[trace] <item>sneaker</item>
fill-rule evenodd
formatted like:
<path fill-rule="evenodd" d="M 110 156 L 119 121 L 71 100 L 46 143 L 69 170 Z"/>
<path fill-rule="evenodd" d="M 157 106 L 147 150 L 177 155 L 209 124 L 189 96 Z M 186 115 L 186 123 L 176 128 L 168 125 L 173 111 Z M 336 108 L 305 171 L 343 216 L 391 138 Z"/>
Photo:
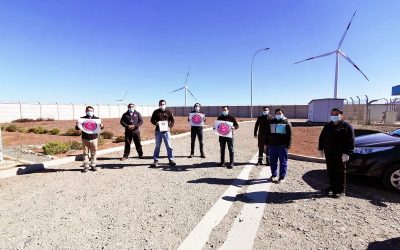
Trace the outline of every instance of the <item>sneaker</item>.
<path fill-rule="evenodd" d="M 278 177 L 276 176 L 271 176 L 270 179 L 272 182 L 278 182 Z"/>
<path fill-rule="evenodd" d="M 143 159 L 143 153 L 142 153 L 138 155 L 139 160 L 140 159 Z"/>
<path fill-rule="evenodd" d="M 187 157 L 189 158 L 193 158 L 194 156 L 194 154 L 191 154 Z"/>
<path fill-rule="evenodd" d="M 92 165 L 91 168 L 92 171 L 97 171 L 97 166 L 96 165 Z"/>
<path fill-rule="evenodd" d="M 262 159 L 258 159 L 258 161 L 256 165 L 262 165 Z"/>
<path fill-rule="evenodd" d="M 88 172 L 89 168 L 88 164 L 87 166 L 86 164 L 83 169 L 83 172 Z"/>
<path fill-rule="evenodd" d="M 225 164 L 225 162 L 220 162 L 218 165 L 218 166 L 223 167 Z"/>
<path fill-rule="evenodd" d="M 124 161 L 128 159 L 128 157 L 125 157 L 125 156 L 121 158 L 120 161 Z"/>
<path fill-rule="evenodd" d="M 207 157 L 203 154 L 202 153 L 200 157 L 202 158 L 206 158 Z"/>
<path fill-rule="evenodd" d="M 343 193 L 333 193 L 332 197 L 338 199 L 339 199 L 345 196 L 345 194 Z"/>
<path fill-rule="evenodd" d="M 153 164 L 150 165 L 150 168 L 155 168 L 159 166 L 158 161 L 159 160 L 154 160 Z"/>
<path fill-rule="evenodd" d="M 323 195 L 327 196 L 331 193 L 329 192 L 332 192 L 331 188 L 329 187 L 322 189 L 321 192 Z"/>
<path fill-rule="evenodd" d="M 285 177 L 284 176 L 280 176 L 278 180 L 278 183 L 282 183 L 285 182 Z"/>
<path fill-rule="evenodd" d="M 174 167 L 175 165 L 176 167 L 176 164 L 174 160 L 169 160 L 169 165 Z"/>
<path fill-rule="evenodd" d="M 230 163 L 227 167 L 229 169 L 233 169 L 234 165 L 234 163 Z"/>

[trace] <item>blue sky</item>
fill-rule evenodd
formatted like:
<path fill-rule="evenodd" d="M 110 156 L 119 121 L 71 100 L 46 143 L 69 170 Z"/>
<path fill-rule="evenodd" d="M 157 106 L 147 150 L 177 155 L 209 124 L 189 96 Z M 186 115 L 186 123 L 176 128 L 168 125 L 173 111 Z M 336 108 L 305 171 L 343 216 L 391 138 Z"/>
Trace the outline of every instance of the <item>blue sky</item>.
<path fill-rule="evenodd" d="M 400 31 L 400 1 L 395 0 L 377 1 L 313 1 L 309 0 L 297 1 L 282 0 L 270 1 L 225 1 L 210 0 L 204 1 L 128 0 L 124 1 L 98 0 L 60 0 L 22 1 L 17 0 L 0 2 L 0 101 L 84 103 L 114 104 L 116 99 L 121 99 L 129 87 L 127 100 L 139 104 L 157 104 L 159 99 L 165 98 L 170 106 L 184 105 L 184 92 L 169 94 L 173 90 L 183 86 L 187 70 L 191 67 L 189 88 L 203 105 L 246 105 L 250 103 L 250 68 L 252 55 L 260 48 L 271 47 L 269 51 L 259 53 L 255 58 L 253 70 L 253 104 L 307 104 L 311 99 L 333 97 L 335 55 L 295 65 L 292 63 L 306 58 L 335 50 L 353 12 L 358 10 L 341 49 L 370 77 L 370 83 L 346 61 L 341 60 L 338 90 L 338 97 L 344 98 L 367 95 L 371 98 L 390 97 L 392 86 L 400 84 Z M 195 101 L 189 97 L 188 104 L 192 105 Z"/>

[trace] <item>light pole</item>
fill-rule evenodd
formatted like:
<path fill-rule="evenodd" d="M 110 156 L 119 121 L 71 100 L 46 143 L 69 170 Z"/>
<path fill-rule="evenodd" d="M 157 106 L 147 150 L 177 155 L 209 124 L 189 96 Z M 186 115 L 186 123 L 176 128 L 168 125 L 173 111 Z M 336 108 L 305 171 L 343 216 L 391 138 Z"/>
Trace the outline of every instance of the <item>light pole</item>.
<path fill-rule="evenodd" d="M 264 49 L 260 49 L 255 52 L 252 58 L 251 67 L 251 103 L 250 110 L 251 120 L 253 117 L 253 65 L 255 56 L 261 51 L 265 50 L 269 50 L 269 48 L 262 48 Z"/>

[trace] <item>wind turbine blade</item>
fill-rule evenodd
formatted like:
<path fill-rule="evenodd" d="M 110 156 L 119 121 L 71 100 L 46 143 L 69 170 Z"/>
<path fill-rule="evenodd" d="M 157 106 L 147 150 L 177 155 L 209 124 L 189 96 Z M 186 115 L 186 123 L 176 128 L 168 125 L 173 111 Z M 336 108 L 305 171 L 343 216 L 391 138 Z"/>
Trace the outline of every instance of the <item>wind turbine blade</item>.
<path fill-rule="evenodd" d="M 355 11 L 352 17 L 351 18 L 351 19 L 341 39 L 338 46 L 338 50 L 340 48 L 346 35 L 348 31 L 352 21 L 356 13 L 356 11 Z"/>
<path fill-rule="evenodd" d="M 193 95 L 191 91 L 187 88 L 187 90 L 196 101 L 197 101 L 196 97 Z"/>
<path fill-rule="evenodd" d="M 182 88 L 177 89 L 171 92 L 170 93 L 170 94 L 176 92 L 185 88 L 186 87 L 182 87 Z"/>
<path fill-rule="evenodd" d="M 185 83 L 185 87 L 187 84 L 187 82 L 189 75 L 191 67 L 189 65 L 189 68 L 186 76 Z"/>
<path fill-rule="evenodd" d="M 337 51 L 333 51 L 328 53 L 327 53 L 317 56 L 313 56 L 315 57 L 308 58 L 304 60 L 293 63 L 296 64 L 310 60 L 322 57 L 328 56 L 336 52 Z"/>
<path fill-rule="evenodd" d="M 122 100 L 114 100 L 117 101 L 124 101 Z"/>
<path fill-rule="evenodd" d="M 124 96 L 123 100 L 125 100 L 126 97 L 129 89 L 127 89 Z"/>
<path fill-rule="evenodd" d="M 368 77 L 364 74 L 358 66 L 346 55 L 342 52 L 340 52 L 341 55 L 356 68 L 365 78 L 369 81 Z"/>

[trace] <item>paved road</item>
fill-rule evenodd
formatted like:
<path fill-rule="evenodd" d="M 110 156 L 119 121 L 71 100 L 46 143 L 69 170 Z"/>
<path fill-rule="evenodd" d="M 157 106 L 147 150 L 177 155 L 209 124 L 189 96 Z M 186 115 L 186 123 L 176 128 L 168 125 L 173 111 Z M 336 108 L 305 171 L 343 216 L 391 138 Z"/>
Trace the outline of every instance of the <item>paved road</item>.
<path fill-rule="evenodd" d="M 190 142 L 188 136 L 172 139 L 179 170 L 173 171 L 167 167 L 167 159 L 161 159 L 162 167 L 155 169 L 148 169 L 154 145 L 143 146 L 146 159 L 131 158 L 123 162 L 118 161 L 122 154 L 110 154 L 99 158 L 100 172 L 81 173 L 80 163 L 71 163 L 49 171 L 0 180 L 0 249 L 7 249 L 223 249 L 248 249 L 345 248 L 364 249 L 371 243 L 388 242 L 393 244 L 395 238 L 399 236 L 399 196 L 376 187 L 367 187 L 363 184 L 352 184 L 349 189 L 350 196 L 339 201 L 318 196 L 317 190 L 326 181 L 323 165 L 291 161 L 288 182 L 278 185 L 268 182 L 269 170 L 265 167 L 257 167 L 250 163 L 255 161 L 256 141 L 251 135 L 254 123 L 242 123 L 235 134 L 236 167 L 232 170 L 215 166 L 219 159 L 218 137 L 211 130 L 205 133 L 207 159 L 187 159 Z"/>

